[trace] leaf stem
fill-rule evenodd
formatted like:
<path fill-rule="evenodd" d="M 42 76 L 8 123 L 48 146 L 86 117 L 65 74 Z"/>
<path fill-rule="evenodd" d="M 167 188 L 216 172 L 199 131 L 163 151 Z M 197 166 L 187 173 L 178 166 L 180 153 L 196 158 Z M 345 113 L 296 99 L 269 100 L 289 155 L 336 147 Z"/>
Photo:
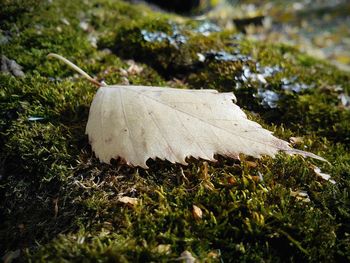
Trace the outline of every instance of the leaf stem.
<path fill-rule="evenodd" d="M 88 80 L 93 84 L 99 87 L 103 86 L 107 86 L 106 85 L 105 83 L 101 83 L 94 79 L 90 76 L 84 71 L 76 65 L 67 59 L 60 55 L 53 53 L 51 53 L 46 56 L 50 58 L 52 58 L 50 57 L 56 58 L 60 60 L 66 64 L 74 70 L 76 71 Z"/>

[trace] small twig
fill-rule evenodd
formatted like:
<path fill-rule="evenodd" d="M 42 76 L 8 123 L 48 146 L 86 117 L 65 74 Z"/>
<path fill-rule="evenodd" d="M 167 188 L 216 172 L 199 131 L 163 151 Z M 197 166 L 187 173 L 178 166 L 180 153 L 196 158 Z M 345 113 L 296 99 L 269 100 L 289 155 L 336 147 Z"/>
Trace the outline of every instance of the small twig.
<path fill-rule="evenodd" d="M 108 86 L 104 83 L 105 82 L 101 83 L 94 79 L 90 76 L 84 71 L 76 65 L 67 59 L 63 57 L 60 55 L 53 53 L 51 53 L 47 55 L 47 57 L 51 57 L 56 58 L 60 60 L 66 64 L 74 70 L 76 71 L 88 80 L 95 85 L 99 87 L 104 86 Z"/>

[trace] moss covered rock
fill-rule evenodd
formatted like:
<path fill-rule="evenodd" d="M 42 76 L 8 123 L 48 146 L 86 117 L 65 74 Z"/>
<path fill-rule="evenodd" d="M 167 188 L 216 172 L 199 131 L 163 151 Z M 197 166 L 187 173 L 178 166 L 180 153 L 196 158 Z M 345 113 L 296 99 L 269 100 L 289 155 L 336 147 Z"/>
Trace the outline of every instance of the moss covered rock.
<path fill-rule="evenodd" d="M 325 62 L 310 57 L 289 46 L 269 44 L 249 41 L 236 32 L 223 30 L 207 21 L 195 22 L 182 17 L 151 11 L 147 6 L 130 4 L 115 0 L 71 1 L 9 1 L 1 11 L 0 51 L 2 55 L 14 60 L 23 67 L 24 77 L 20 78 L 0 72 L 0 148 L 0 202 L 1 214 L 0 237 L 1 241 L 0 254 L 6 259 L 15 256 L 17 260 L 46 262 L 77 261 L 91 262 L 164 261 L 178 260 L 182 252 L 187 250 L 200 261 L 216 262 L 225 261 L 347 261 L 350 256 L 350 201 L 349 197 L 350 177 L 350 108 L 342 99 L 350 93 L 350 76 Z M 100 163 L 94 156 L 84 133 L 90 104 L 97 89 L 56 61 L 48 60 L 46 54 L 56 52 L 72 60 L 89 73 L 110 84 L 124 83 L 198 89 L 207 88 L 234 92 L 238 99 L 238 104 L 245 109 L 250 117 L 286 140 L 294 136 L 295 147 L 307 150 L 325 157 L 332 165 L 294 156 L 279 155 L 274 159 L 265 157 L 259 160 L 243 155 L 240 161 L 218 157 L 218 162 L 210 163 L 191 159 L 186 167 L 158 160 L 148 160 L 149 170 L 126 167 L 114 162 L 110 165 Z M 315 173 L 315 166 L 331 175 L 336 184 L 325 181 Z M 136 205 L 120 202 L 121 195 L 138 199 Z M 193 204 L 202 210 L 202 219 L 194 215 Z"/>

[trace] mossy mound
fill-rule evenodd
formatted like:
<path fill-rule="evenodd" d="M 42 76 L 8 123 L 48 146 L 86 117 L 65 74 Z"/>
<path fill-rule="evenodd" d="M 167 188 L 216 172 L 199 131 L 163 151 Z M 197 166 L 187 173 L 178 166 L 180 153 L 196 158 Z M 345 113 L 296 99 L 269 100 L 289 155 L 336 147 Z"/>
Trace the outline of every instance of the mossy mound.
<path fill-rule="evenodd" d="M 345 261 L 350 259 L 350 171 L 349 141 L 350 137 L 350 110 L 339 98 L 350 93 L 350 75 L 338 70 L 325 62 L 313 59 L 288 46 L 250 42 L 237 32 L 220 30 L 214 25 L 191 21 L 177 16 L 154 12 L 142 5 L 133 5 L 115 0 L 71 1 L 10 1 L 1 10 L 0 50 L 2 54 L 22 65 L 26 77 L 20 78 L 0 73 L 1 140 L 0 172 L 1 242 L 0 253 L 6 260 L 13 256 L 19 261 L 59 262 L 66 261 L 89 262 L 166 261 L 177 260 L 185 249 L 201 261 L 212 262 L 249 261 Z M 292 136 L 301 136 L 294 146 L 324 156 L 332 165 L 299 157 L 282 155 L 258 160 L 245 156 L 238 161 L 220 157 L 216 164 L 191 159 L 187 167 L 158 160 L 148 160 L 149 170 L 128 167 L 117 164 L 101 164 L 94 156 L 84 133 L 90 104 L 97 89 L 56 61 L 47 59 L 46 55 L 51 52 L 58 53 L 72 60 L 85 70 L 110 84 L 126 82 L 133 84 L 168 86 L 197 89 L 208 88 L 234 92 L 238 99 L 238 104 L 247 110 L 250 117 L 286 140 Z M 335 185 L 318 177 L 314 171 L 315 166 L 332 175 Z M 119 201 L 121 196 L 137 198 L 137 204 L 126 204 Z M 193 204 L 204 212 L 201 219 L 194 214 Z M 141 70 L 128 70 L 133 63 L 131 58 Z"/>

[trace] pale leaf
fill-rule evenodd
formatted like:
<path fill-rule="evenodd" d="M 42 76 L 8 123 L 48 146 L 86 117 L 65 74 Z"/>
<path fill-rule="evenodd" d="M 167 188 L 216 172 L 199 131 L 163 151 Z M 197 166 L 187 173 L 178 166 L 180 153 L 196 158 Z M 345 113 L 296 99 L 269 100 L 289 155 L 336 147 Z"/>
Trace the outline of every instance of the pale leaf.
<path fill-rule="evenodd" d="M 160 87 L 140 86 L 125 86 L 112 85 L 100 87 L 92 103 L 86 130 L 93 150 L 98 158 L 104 162 L 109 163 L 112 158 L 121 158 L 129 165 L 147 168 L 146 160 L 157 158 L 175 163 L 186 164 L 185 157 L 191 157 L 214 161 L 214 153 L 238 159 L 240 153 L 256 157 L 264 155 L 274 156 L 279 150 L 292 154 L 298 154 L 322 160 L 324 159 L 314 154 L 290 148 L 288 143 L 273 136 L 271 132 L 261 127 L 258 123 L 248 120 L 244 112 L 232 102 L 236 99 L 232 93 L 219 93 L 215 90 L 189 90 Z"/>
<path fill-rule="evenodd" d="M 336 183 L 331 177 L 331 175 L 321 172 L 321 169 L 319 167 L 315 166 L 313 166 L 313 169 L 316 175 L 327 181 L 328 181 L 333 184 L 337 184 Z"/>
<path fill-rule="evenodd" d="M 196 258 L 190 253 L 192 252 L 190 252 L 186 250 L 185 252 L 184 250 L 176 260 L 179 260 L 185 263 L 194 263 L 196 262 Z"/>
<path fill-rule="evenodd" d="M 86 130 L 94 152 L 101 161 L 109 163 L 111 159 L 123 159 L 128 165 L 139 166 L 147 168 L 146 160 L 157 158 L 175 163 L 186 164 L 186 157 L 200 158 L 214 161 L 214 155 L 218 154 L 238 159 L 240 153 L 257 157 L 264 155 L 274 156 L 278 151 L 312 157 L 323 161 L 327 160 L 314 154 L 290 148 L 288 143 L 273 136 L 271 132 L 262 128 L 259 124 L 249 120 L 241 109 L 233 103 L 236 99 L 232 93 L 219 93 L 215 90 L 189 90 L 157 87 L 108 85 L 97 81 L 76 65 L 58 54 L 50 53 L 47 57 L 53 57 L 62 61 L 97 86 L 100 87 L 92 103 Z"/>
<path fill-rule="evenodd" d="M 171 245 L 169 244 L 159 244 L 158 246 L 153 249 L 153 252 L 161 254 L 170 254 L 171 252 Z"/>
<path fill-rule="evenodd" d="M 195 220 L 199 220 L 202 219 L 203 213 L 201 209 L 202 208 L 197 207 L 199 206 L 193 205 L 192 214 Z"/>
<path fill-rule="evenodd" d="M 136 198 L 134 198 L 126 196 L 121 196 L 123 197 L 120 197 L 119 196 L 118 201 L 122 203 L 130 206 L 134 206 L 138 204 L 139 200 Z"/>
<path fill-rule="evenodd" d="M 290 190 L 290 195 L 296 198 L 297 200 L 305 202 L 309 202 L 311 201 L 307 192 L 305 191 L 300 190 L 294 191 Z"/>

